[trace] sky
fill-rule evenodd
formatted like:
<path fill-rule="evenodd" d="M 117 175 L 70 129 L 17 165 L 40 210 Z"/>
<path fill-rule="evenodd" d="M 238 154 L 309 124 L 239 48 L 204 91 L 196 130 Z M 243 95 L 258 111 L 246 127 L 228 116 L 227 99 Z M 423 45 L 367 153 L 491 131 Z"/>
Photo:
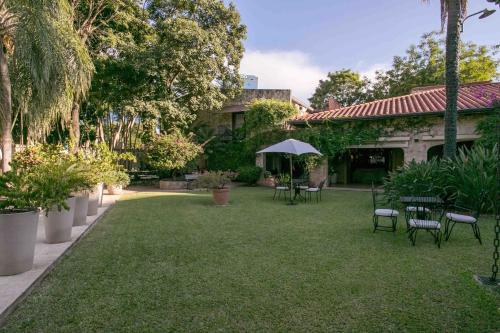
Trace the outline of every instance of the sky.
<path fill-rule="evenodd" d="M 292 89 L 292 94 L 306 102 L 314 91 L 320 79 L 324 79 L 328 72 L 348 68 L 359 72 L 372 79 L 376 70 L 389 68 L 394 55 L 402 55 L 411 44 L 416 44 L 424 33 L 440 30 L 440 15 L 439 0 L 431 0 L 426 3 L 421 0 L 232 0 L 240 12 L 243 22 L 247 27 L 247 39 L 244 43 L 246 50 L 241 65 L 241 74 L 252 74 L 259 77 L 259 88 Z M 491 45 L 500 44 L 500 11 L 481 21 L 475 17 L 468 19 L 464 26 L 463 41 L 472 41 L 478 44 Z M 469 0 L 468 13 L 495 7 L 485 0 Z"/>

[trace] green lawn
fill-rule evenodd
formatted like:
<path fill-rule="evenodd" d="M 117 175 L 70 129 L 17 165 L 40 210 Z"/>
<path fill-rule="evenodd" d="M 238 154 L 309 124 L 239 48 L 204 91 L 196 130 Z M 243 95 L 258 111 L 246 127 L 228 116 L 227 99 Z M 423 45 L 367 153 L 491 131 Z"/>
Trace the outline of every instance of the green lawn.
<path fill-rule="evenodd" d="M 321 204 L 302 204 L 290 207 L 281 202 L 271 200 L 272 190 L 260 188 L 238 188 L 232 191 L 231 206 L 215 208 L 208 193 L 147 193 L 126 196 L 58 266 L 12 315 L 1 332 L 73 332 L 263 331 L 274 332 L 296 331 L 407 332 L 500 332 L 500 293 L 480 286 L 471 277 L 478 272 L 487 273 L 491 266 L 493 230 L 493 219 L 480 221 L 485 246 L 478 245 L 469 227 L 457 226 L 451 239 L 439 249 L 433 244 L 432 237 L 423 232 L 418 235 L 416 247 L 411 247 L 405 235 L 404 221 L 400 218 L 397 234 L 381 232 L 372 233 L 370 192 L 327 191 Z"/>

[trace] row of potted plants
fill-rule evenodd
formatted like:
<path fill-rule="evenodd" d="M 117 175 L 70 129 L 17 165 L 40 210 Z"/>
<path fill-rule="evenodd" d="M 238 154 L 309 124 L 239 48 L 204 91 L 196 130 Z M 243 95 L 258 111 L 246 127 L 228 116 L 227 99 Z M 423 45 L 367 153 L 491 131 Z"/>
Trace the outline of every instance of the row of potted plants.
<path fill-rule="evenodd" d="M 107 183 L 109 188 L 120 187 L 128 184 L 128 175 L 111 161 L 115 156 L 111 156 L 100 147 L 75 154 L 69 154 L 60 146 L 30 146 L 15 155 L 11 164 L 12 170 L 0 175 L 0 275 L 14 275 L 32 269 L 39 218 L 44 221 L 45 241 L 50 244 L 66 242 L 71 240 L 72 227 L 85 225 L 87 216 L 96 215 L 102 202 L 103 182 Z"/>

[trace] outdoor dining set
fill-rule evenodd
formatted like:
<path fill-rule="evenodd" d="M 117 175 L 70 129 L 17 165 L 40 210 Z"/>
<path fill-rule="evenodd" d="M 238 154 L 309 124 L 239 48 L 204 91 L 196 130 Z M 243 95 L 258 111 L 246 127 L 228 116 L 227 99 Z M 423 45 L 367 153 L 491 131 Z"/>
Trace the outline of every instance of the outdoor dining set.
<path fill-rule="evenodd" d="M 279 200 L 282 196 L 285 201 L 289 200 L 289 202 L 294 202 L 298 200 L 305 202 L 313 202 L 313 194 L 317 204 L 322 198 L 322 191 L 325 184 L 326 180 L 322 181 L 316 186 L 305 179 L 293 179 L 291 183 L 285 182 L 284 183 L 278 182 L 275 183 L 274 191 L 273 200 L 277 199 Z"/>
<path fill-rule="evenodd" d="M 415 245 L 417 234 L 420 230 L 426 231 L 431 234 L 434 239 L 435 244 L 440 248 L 442 238 L 448 241 L 454 228 L 458 224 L 471 226 L 474 237 L 482 244 L 480 230 L 478 224 L 479 213 L 482 200 L 478 198 L 477 208 L 464 207 L 460 204 L 447 202 L 438 196 L 427 194 L 411 196 L 404 196 L 396 197 L 379 192 L 372 184 L 373 214 L 373 233 L 377 230 L 395 232 L 397 225 L 397 220 L 400 215 L 399 211 L 396 206 L 399 201 L 404 211 L 404 216 L 406 224 L 406 231 L 411 244 Z M 389 221 L 389 224 L 382 224 L 378 221 L 382 218 Z"/>

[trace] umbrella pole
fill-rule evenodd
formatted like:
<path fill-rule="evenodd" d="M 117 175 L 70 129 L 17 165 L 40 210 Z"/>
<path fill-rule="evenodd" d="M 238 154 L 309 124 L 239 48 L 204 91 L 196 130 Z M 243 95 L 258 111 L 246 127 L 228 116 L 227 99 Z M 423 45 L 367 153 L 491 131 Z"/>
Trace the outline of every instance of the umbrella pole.
<path fill-rule="evenodd" d="M 292 198 L 292 190 L 294 193 L 293 182 L 293 169 L 292 154 L 289 155 L 290 167 L 290 198 L 289 205 L 294 205 L 296 204 Z"/>

